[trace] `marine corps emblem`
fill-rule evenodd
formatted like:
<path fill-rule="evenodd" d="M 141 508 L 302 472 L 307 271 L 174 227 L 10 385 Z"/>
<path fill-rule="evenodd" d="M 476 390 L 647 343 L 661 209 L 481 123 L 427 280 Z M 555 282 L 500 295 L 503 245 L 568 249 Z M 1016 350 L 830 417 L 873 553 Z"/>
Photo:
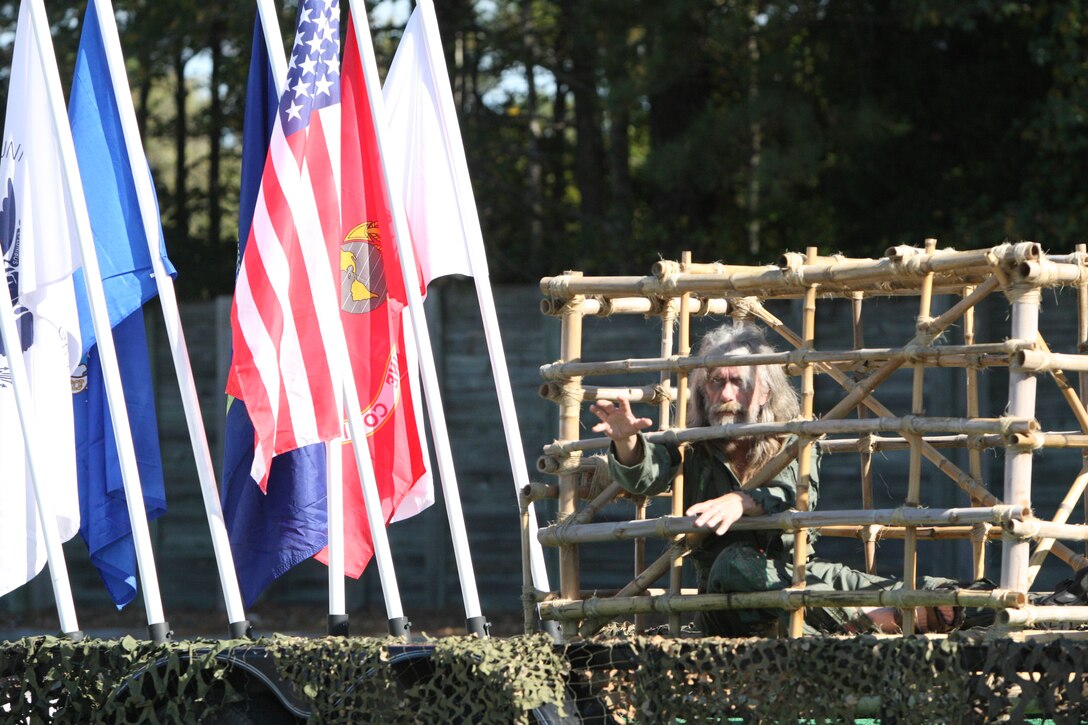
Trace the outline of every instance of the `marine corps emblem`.
<path fill-rule="evenodd" d="M 341 294 L 341 307 L 343 311 L 355 314 L 368 313 L 383 304 L 387 298 L 387 286 L 378 225 L 376 221 L 368 221 L 358 225 L 349 232 L 340 248 Z"/>

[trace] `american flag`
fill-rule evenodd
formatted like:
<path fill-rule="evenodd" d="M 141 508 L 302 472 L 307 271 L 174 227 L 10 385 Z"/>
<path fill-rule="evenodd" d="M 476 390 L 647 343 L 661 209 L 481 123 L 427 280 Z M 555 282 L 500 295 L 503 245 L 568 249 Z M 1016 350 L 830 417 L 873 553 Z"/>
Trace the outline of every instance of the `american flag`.
<path fill-rule="evenodd" d="M 251 476 L 265 489 L 271 457 L 302 446 L 334 438 L 341 433 L 342 409 L 340 375 L 333 361 L 343 358 L 333 353 L 340 330 L 339 305 L 328 248 L 337 248 L 341 239 L 340 198 L 340 131 L 339 0 L 304 0 L 300 3 L 287 81 L 282 94 L 249 235 L 238 274 L 232 315 L 233 359 L 226 392 L 245 402 L 255 429 L 255 453 Z"/>

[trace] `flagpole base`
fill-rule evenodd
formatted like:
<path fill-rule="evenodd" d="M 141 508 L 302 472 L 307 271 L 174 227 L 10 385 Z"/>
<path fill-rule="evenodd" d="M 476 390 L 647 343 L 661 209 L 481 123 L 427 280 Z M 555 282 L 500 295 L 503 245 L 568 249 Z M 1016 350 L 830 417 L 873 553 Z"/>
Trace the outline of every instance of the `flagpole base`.
<path fill-rule="evenodd" d="M 327 632 L 329 636 L 347 637 L 349 634 L 349 615 L 345 614 L 329 614 L 327 620 Z"/>
<path fill-rule="evenodd" d="M 238 621 L 229 623 L 228 627 L 229 639 L 252 639 L 252 625 L 249 620 L 245 619 Z"/>
<path fill-rule="evenodd" d="M 410 637 L 411 623 L 405 616 L 399 617 L 388 619 L 388 625 L 390 636 L 401 638 L 407 641 Z"/>
<path fill-rule="evenodd" d="M 471 617 L 466 620 L 466 629 L 469 635 L 475 635 L 482 639 L 486 639 L 490 637 L 489 631 L 491 626 L 484 616 L 479 616 Z"/>
<path fill-rule="evenodd" d="M 557 621 L 551 620 L 542 620 L 539 622 L 540 626 L 540 631 L 550 636 L 557 643 L 562 643 L 562 638 L 560 625 Z"/>
<path fill-rule="evenodd" d="M 66 638 L 74 642 L 79 642 L 83 640 L 86 636 L 84 632 L 80 630 L 76 630 L 69 632 L 64 632 L 63 635 Z"/>
<path fill-rule="evenodd" d="M 170 631 L 168 622 L 164 621 L 158 623 L 148 624 L 148 635 L 150 640 L 155 644 L 164 644 L 171 638 L 173 633 Z"/>

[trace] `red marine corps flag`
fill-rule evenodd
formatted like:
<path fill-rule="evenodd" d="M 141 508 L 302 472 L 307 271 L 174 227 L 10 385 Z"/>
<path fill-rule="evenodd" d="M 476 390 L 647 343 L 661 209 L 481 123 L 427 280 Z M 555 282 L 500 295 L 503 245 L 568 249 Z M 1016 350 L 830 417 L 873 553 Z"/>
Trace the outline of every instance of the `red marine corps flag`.
<path fill-rule="evenodd" d="M 429 479 L 417 410 L 409 382 L 415 375 L 406 352 L 403 320 L 407 322 L 407 299 L 393 230 L 392 213 L 381 180 L 383 172 L 355 34 L 349 24 L 341 77 L 342 103 L 342 242 L 328 251 L 340 278 L 341 314 L 369 441 L 376 479 L 383 506 L 383 519 L 388 523 L 407 496 L 429 486 Z M 346 575 L 358 577 L 373 553 L 359 480 L 351 445 L 344 445 Z M 327 549 L 316 557 L 327 563 Z"/>

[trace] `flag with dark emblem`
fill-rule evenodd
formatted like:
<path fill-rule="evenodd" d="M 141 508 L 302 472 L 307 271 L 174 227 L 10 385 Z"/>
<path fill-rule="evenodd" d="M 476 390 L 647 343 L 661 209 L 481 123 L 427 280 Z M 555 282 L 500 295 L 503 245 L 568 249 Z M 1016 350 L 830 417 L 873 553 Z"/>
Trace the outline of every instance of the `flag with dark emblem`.
<path fill-rule="evenodd" d="M 329 248 L 330 260 L 339 273 L 341 313 L 366 428 L 385 521 L 392 520 L 407 497 L 429 486 L 424 444 L 411 383 L 414 362 L 405 346 L 406 293 L 394 236 L 390 204 L 381 181 L 383 172 L 356 37 L 349 25 L 343 63 L 342 170 L 343 238 Z M 350 444 L 344 446 L 343 461 L 345 492 L 346 574 L 358 577 L 373 553 L 359 479 Z M 327 550 L 317 558 L 327 562 Z"/>
<path fill-rule="evenodd" d="M 31 440 L 38 442 L 35 461 L 41 485 L 53 508 L 62 542 L 73 537 L 79 529 L 71 376 L 79 363 L 82 349 L 73 278 L 78 256 L 73 247 L 76 237 L 70 199 L 64 189 L 60 137 L 69 131 L 54 127 L 40 54 L 53 52 L 52 48 L 39 48 L 32 27 L 28 2 L 22 2 L 14 42 L 0 164 L 0 253 L 5 283 L 0 292 L 11 296 L 20 340 L 8 349 L 0 343 L 0 508 L 4 522 L 0 529 L 0 596 L 31 580 L 46 564 L 46 552 L 27 464 L 8 355 L 24 356 L 37 430 Z"/>

